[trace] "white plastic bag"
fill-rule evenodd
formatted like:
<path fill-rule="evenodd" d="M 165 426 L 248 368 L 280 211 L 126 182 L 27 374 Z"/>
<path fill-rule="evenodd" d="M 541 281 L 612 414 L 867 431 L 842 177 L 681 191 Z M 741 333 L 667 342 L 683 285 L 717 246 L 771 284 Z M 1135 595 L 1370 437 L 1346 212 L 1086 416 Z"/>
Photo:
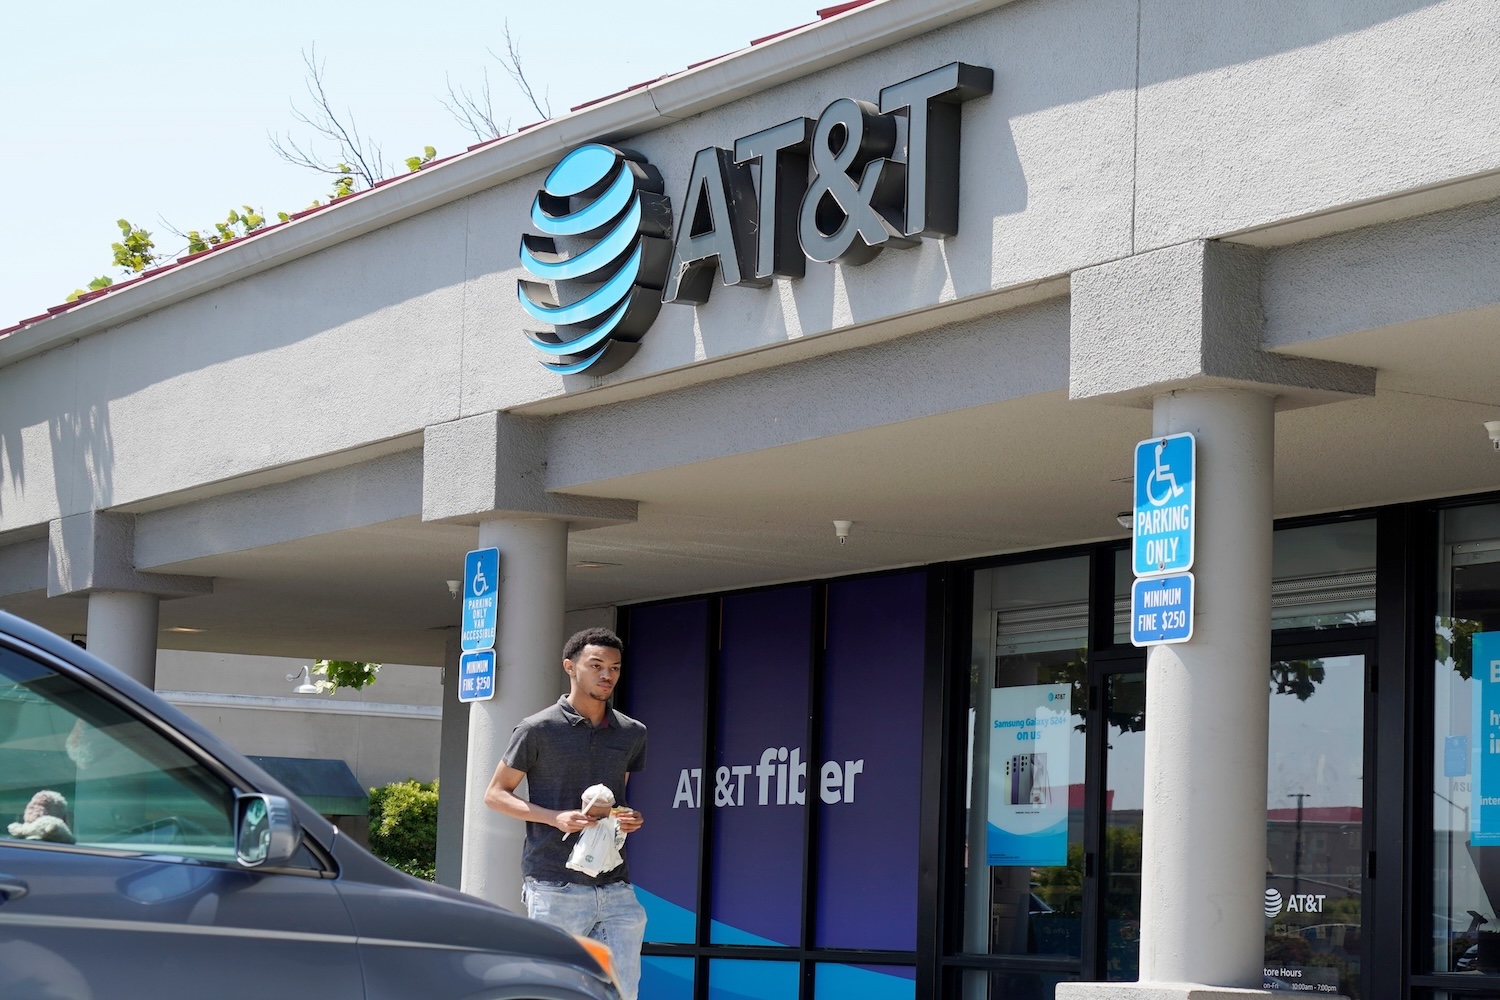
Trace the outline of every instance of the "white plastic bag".
<path fill-rule="evenodd" d="M 615 802 L 613 794 L 607 786 L 598 783 L 584 790 L 581 805 L 582 811 L 596 818 L 595 825 L 582 831 L 565 867 L 579 871 L 593 877 L 619 866 L 624 861 L 620 851 L 626 835 L 619 827 L 618 818 L 606 812 Z"/>
<path fill-rule="evenodd" d="M 595 825 L 582 831 L 565 866 L 593 877 L 618 867 L 624 861 L 619 849 L 623 844 L 626 835 L 619 829 L 618 820 L 612 816 L 597 820 Z"/>

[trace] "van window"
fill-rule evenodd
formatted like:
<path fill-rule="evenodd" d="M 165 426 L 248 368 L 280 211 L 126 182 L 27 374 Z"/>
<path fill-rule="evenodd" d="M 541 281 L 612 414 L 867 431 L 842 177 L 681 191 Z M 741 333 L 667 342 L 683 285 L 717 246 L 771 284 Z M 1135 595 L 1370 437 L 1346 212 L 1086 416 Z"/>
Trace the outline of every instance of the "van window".
<path fill-rule="evenodd" d="M 0 648 L 0 839 L 171 855 L 233 862 L 232 789 L 161 734 L 140 722 L 109 700 L 55 670 L 13 650 Z"/>

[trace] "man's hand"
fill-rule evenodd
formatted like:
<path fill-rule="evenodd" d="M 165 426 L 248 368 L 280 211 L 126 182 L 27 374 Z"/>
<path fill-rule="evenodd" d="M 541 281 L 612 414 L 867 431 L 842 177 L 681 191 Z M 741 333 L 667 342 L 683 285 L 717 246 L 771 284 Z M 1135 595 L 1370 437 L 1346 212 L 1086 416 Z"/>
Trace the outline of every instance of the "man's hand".
<path fill-rule="evenodd" d="M 583 830 L 595 825 L 597 821 L 589 816 L 582 810 L 564 810 L 557 813 L 553 825 L 566 836 Z"/>
<path fill-rule="evenodd" d="M 620 831 L 627 834 L 637 831 L 643 826 L 644 818 L 639 811 L 632 809 L 616 811 L 614 815 L 618 822 Z"/>

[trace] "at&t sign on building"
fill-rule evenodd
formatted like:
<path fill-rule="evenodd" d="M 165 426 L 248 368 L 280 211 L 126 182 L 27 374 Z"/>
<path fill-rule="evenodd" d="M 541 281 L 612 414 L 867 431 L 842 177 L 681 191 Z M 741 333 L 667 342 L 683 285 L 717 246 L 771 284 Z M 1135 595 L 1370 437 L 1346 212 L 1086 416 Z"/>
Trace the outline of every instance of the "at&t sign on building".
<path fill-rule="evenodd" d="M 828 106 L 817 119 L 797 118 L 734 140 L 730 147 L 705 147 L 694 157 L 674 241 L 671 210 L 659 172 L 638 153 L 593 143 L 572 150 L 549 174 L 531 209 L 530 224 L 539 234 L 522 235 L 519 261 L 530 277 L 518 282 L 518 299 L 529 315 L 555 329 L 526 335 L 548 358 L 543 364 L 562 374 L 607 374 L 625 364 L 656 317 L 660 302 L 707 303 L 717 272 L 725 285 L 770 286 L 772 276 L 803 277 L 807 260 L 866 264 L 887 247 L 912 249 L 922 236 L 944 238 L 958 233 L 960 118 L 958 105 L 991 91 L 994 74 L 987 68 L 955 63 L 881 90 L 879 106 L 845 97 Z M 906 155 L 896 159 L 898 132 L 905 128 Z M 559 241 L 572 237 L 575 250 L 570 256 L 559 252 Z M 576 290 L 566 305 L 557 304 L 565 290 Z"/>

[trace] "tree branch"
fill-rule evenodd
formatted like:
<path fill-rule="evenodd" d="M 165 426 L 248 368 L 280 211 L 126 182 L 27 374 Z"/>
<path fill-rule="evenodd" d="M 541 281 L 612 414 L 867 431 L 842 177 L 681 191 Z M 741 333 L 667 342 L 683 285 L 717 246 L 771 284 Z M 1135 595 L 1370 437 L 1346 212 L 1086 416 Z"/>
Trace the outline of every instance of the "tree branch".
<path fill-rule="evenodd" d="M 487 70 L 483 70 L 483 85 L 477 96 L 462 87 L 455 89 L 450 78 L 446 76 L 448 100 L 439 100 L 457 123 L 475 136 L 476 140 L 481 142 L 505 135 L 510 131 L 510 119 L 501 124 L 495 121 Z"/>
<path fill-rule="evenodd" d="M 489 49 L 491 56 L 497 59 L 537 113 L 544 119 L 549 119 L 553 116 L 546 92 L 539 101 L 524 71 L 518 46 L 510 30 L 507 19 L 503 24 L 503 36 L 505 43 L 505 55 L 500 55 Z"/>
<path fill-rule="evenodd" d="M 268 133 L 271 148 L 284 160 L 296 166 L 335 176 L 352 173 L 367 187 L 373 186 L 390 173 L 380 146 L 360 133 L 352 112 L 346 109 L 342 116 L 333 109 L 324 84 L 325 63 L 317 59 L 315 46 L 302 52 L 306 73 L 305 85 L 313 108 L 306 112 L 293 101 L 291 107 L 293 119 L 312 130 L 313 142 L 322 141 L 334 144 L 339 152 L 337 162 L 326 159 L 314 149 L 311 143 L 299 144 L 289 131 L 282 136 Z"/>

